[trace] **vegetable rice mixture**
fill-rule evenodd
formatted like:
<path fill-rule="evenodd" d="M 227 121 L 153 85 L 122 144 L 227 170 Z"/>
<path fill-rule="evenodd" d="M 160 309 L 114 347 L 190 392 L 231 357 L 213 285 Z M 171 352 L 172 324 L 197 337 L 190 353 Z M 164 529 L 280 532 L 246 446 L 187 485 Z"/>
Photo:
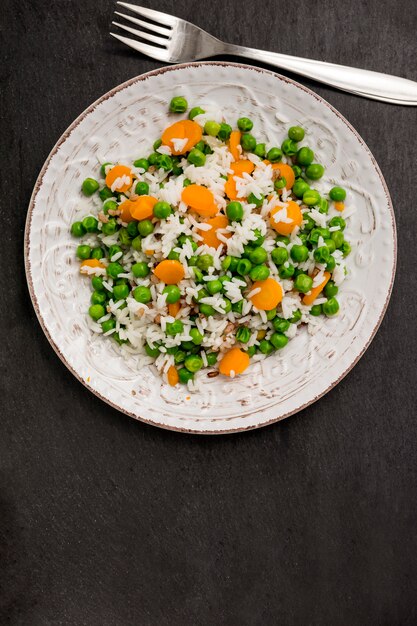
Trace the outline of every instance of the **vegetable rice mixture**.
<path fill-rule="evenodd" d="M 347 216 L 345 209 L 346 190 L 339 186 L 323 191 L 324 166 L 316 162 L 312 148 L 304 144 L 305 130 L 293 125 L 279 147 L 269 143 L 259 143 L 253 131 L 253 122 L 247 117 L 238 118 L 236 129 L 224 121 L 221 111 L 193 107 L 184 120 L 188 105 L 184 97 L 177 96 L 170 102 L 170 112 L 182 117 L 167 127 L 153 145 L 152 153 L 129 163 L 102 163 L 100 170 L 101 182 L 89 177 L 81 184 L 84 195 L 96 197 L 95 207 L 82 220 L 72 223 L 71 234 L 82 239 L 76 250 L 81 273 L 91 279 L 92 295 L 87 317 L 92 330 L 117 343 L 124 355 L 135 358 L 139 366 L 153 363 L 170 386 L 180 383 L 195 391 L 202 376 L 214 377 L 219 374 L 233 378 L 246 370 L 252 360 L 260 360 L 286 346 L 301 324 L 306 324 L 310 333 L 314 333 L 326 318 L 339 314 L 338 290 L 346 275 L 344 259 L 351 250 L 344 236 Z"/>

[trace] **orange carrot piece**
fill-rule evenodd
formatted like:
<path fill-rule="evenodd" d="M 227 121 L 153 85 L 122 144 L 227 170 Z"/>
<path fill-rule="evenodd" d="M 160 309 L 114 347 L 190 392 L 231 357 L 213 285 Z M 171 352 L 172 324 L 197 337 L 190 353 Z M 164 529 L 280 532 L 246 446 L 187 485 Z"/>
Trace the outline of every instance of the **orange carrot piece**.
<path fill-rule="evenodd" d="M 181 281 L 184 277 L 185 273 L 183 265 L 179 261 L 175 260 L 168 260 L 168 259 L 159 263 L 154 269 L 154 273 L 160 280 L 166 284 L 176 284 Z"/>
<path fill-rule="evenodd" d="M 295 175 L 293 170 L 288 164 L 280 163 L 275 163 L 271 165 L 273 170 L 279 169 L 281 176 L 285 178 L 286 182 L 285 189 L 289 190 L 293 187 L 295 180 Z"/>
<path fill-rule="evenodd" d="M 219 364 L 219 371 L 224 375 L 228 376 L 241 374 L 242 372 L 246 370 L 250 363 L 250 359 L 247 353 L 242 350 L 238 348 L 233 348 L 224 355 Z"/>
<path fill-rule="evenodd" d="M 270 223 L 272 228 L 276 230 L 279 234 L 284 235 L 289 235 L 293 231 L 296 226 L 300 226 L 302 222 L 303 218 L 301 210 L 298 204 L 293 201 L 289 201 L 286 205 L 287 217 L 291 219 L 291 222 L 285 222 L 281 221 L 277 222 L 272 217 L 283 208 L 279 206 L 271 210 L 270 217 Z"/>
<path fill-rule="evenodd" d="M 184 202 L 200 215 L 206 217 L 212 217 L 218 213 L 218 209 L 214 202 L 214 195 L 209 189 L 201 185 L 191 184 L 183 189 L 181 199 Z"/>
<path fill-rule="evenodd" d="M 133 201 L 129 201 L 130 203 L 130 212 L 133 219 L 138 220 L 142 220 L 147 219 L 153 216 L 153 206 L 157 203 L 157 199 L 151 196 L 145 195 L 141 195 Z"/>
<path fill-rule="evenodd" d="M 132 172 L 129 167 L 122 165 L 116 165 L 108 172 L 105 179 L 106 185 L 108 187 L 111 189 L 116 180 L 123 177 L 128 177 L 130 182 L 123 183 L 115 188 L 114 191 L 121 192 L 127 191 L 131 187 L 133 180 L 133 176 Z"/>
<path fill-rule="evenodd" d="M 168 382 L 171 386 L 176 386 L 179 381 L 179 378 L 177 370 L 174 366 L 171 366 L 168 370 L 167 374 L 167 378 Z"/>
<path fill-rule="evenodd" d="M 336 201 L 338 202 L 334 202 L 334 208 L 340 212 L 342 212 L 345 208 L 345 203 L 342 201 Z"/>
<path fill-rule="evenodd" d="M 238 148 L 240 144 L 241 138 L 241 132 L 237 130 L 231 132 L 229 142 L 229 149 L 231 153 L 233 156 L 235 162 L 239 160 L 240 158 L 240 152 Z"/>
<path fill-rule="evenodd" d="M 311 305 L 323 290 L 332 275 L 328 272 L 324 272 L 324 280 L 317 286 L 311 289 L 311 290 L 310 294 L 304 296 L 303 299 L 303 304 L 307 305 Z"/>
<path fill-rule="evenodd" d="M 170 316 L 175 317 L 178 313 L 180 309 L 180 303 L 178 300 L 176 303 L 168 304 L 168 312 Z"/>
<path fill-rule="evenodd" d="M 251 173 L 253 172 L 255 166 L 254 165 L 250 160 L 241 160 L 235 161 L 231 163 L 230 167 L 233 171 L 234 176 L 235 175 L 240 176 L 244 173 L 252 174 Z"/>
<path fill-rule="evenodd" d="M 147 249 L 143 252 L 148 256 L 152 256 L 154 254 L 154 250 L 150 249 Z"/>
<path fill-rule="evenodd" d="M 268 278 L 263 281 L 257 281 L 253 283 L 251 290 L 260 289 L 260 291 L 252 296 L 251 297 L 252 304 L 258 309 L 268 311 L 273 309 L 282 301 L 283 293 L 281 285 L 273 278 Z"/>
<path fill-rule="evenodd" d="M 198 243 L 201 245 L 205 244 L 216 249 L 220 244 L 225 245 L 217 236 L 217 229 L 224 229 L 229 225 L 229 221 L 227 217 L 223 215 L 219 215 L 217 216 L 205 221 L 205 223 L 211 225 L 211 230 L 198 231 L 202 238 L 202 241 Z M 227 238 L 231 237 L 231 233 L 222 233 Z"/>
<path fill-rule="evenodd" d="M 133 220 L 134 218 L 132 217 L 131 210 L 134 209 L 135 205 L 133 201 L 127 200 L 118 206 L 120 207 L 118 207 L 120 211 L 120 216 L 123 222 L 127 223 Z"/>
<path fill-rule="evenodd" d="M 202 134 L 202 128 L 195 122 L 191 120 L 181 120 L 166 128 L 163 133 L 161 139 L 163 145 L 168 145 L 171 149 L 173 155 L 180 155 L 184 154 L 197 144 L 201 140 Z M 182 150 L 175 150 L 171 139 L 182 139 L 187 138 L 188 141 Z"/>
<path fill-rule="evenodd" d="M 80 272 L 82 273 L 86 273 L 88 272 L 83 272 L 83 268 L 85 267 L 96 268 L 104 268 L 105 266 L 100 260 L 96 259 L 86 259 L 81 262 L 80 268 Z"/>
<path fill-rule="evenodd" d="M 229 199 L 232 200 L 236 200 L 238 199 L 237 192 L 236 183 L 233 177 L 234 175 L 229 174 L 228 177 L 227 181 L 225 183 L 225 192 Z"/>

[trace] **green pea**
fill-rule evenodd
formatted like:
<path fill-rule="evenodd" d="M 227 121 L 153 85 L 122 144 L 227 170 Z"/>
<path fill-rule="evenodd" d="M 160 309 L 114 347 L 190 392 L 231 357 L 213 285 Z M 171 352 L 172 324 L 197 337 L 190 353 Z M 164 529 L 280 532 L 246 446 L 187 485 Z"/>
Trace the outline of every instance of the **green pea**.
<path fill-rule="evenodd" d="M 96 248 L 92 249 L 91 256 L 90 258 L 99 260 L 105 257 L 105 251 L 100 247 L 94 247 Z"/>
<path fill-rule="evenodd" d="M 181 294 L 180 290 L 177 285 L 167 285 L 163 290 L 163 294 L 167 294 L 166 301 L 169 304 L 173 304 L 177 302 L 180 298 Z"/>
<path fill-rule="evenodd" d="M 333 231 L 331 234 L 331 240 L 333 241 L 334 245 L 337 249 L 341 248 L 344 242 L 344 237 L 343 232 L 339 231 Z"/>
<path fill-rule="evenodd" d="M 329 195 L 330 199 L 336 202 L 343 202 L 346 198 L 346 192 L 344 188 L 338 186 L 334 186 L 329 192 Z"/>
<path fill-rule="evenodd" d="M 194 279 L 196 283 L 202 283 L 203 281 L 203 275 L 202 271 L 198 268 L 197 267 L 193 267 L 193 269 Z M 197 259 L 198 261 L 198 256 Z"/>
<path fill-rule="evenodd" d="M 309 241 L 314 244 L 317 244 L 320 237 L 324 239 L 330 238 L 330 232 L 328 228 L 313 228 L 309 236 Z"/>
<path fill-rule="evenodd" d="M 91 303 L 94 304 L 104 304 L 106 301 L 106 294 L 102 291 L 94 291 L 91 296 Z"/>
<path fill-rule="evenodd" d="M 79 245 L 76 250 L 76 255 L 79 259 L 84 260 L 89 259 L 91 254 L 91 247 L 87 245 Z"/>
<path fill-rule="evenodd" d="M 260 144 L 256 144 L 256 146 L 253 152 L 254 152 L 255 155 L 262 159 L 264 159 L 266 155 L 266 144 L 264 143 L 258 143 Z"/>
<path fill-rule="evenodd" d="M 148 182 L 140 181 L 136 184 L 135 189 L 135 193 L 140 196 L 141 195 L 148 195 L 149 193 L 149 186 Z"/>
<path fill-rule="evenodd" d="M 269 277 L 270 273 L 270 272 L 269 268 L 265 265 L 255 265 L 257 266 L 253 267 L 249 274 L 250 277 L 252 281 L 261 281 L 265 280 Z"/>
<path fill-rule="evenodd" d="M 139 234 L 143 237 L 145 237 L 151 234 L 154 230 L 154 226 L 150 220 L 146 219 L 141 221 L 138 224 L 138 230 Z"/>
<path fill-rule="evenodd" d="M 278 273 L 280 278 L 283 279 L 287 279 L 292 277 L 294 273 L 295 269 L 295 267 L 291 264 L 287 265 L 289 266 L 283 265 L 281 265 L 278 269 Z"/>
<path fill-rule="evenodd" d="M 133 249 L 137 251 L 141 251 L 142 243 L 142 238 L 139 236 L 138 236 L 134 238 L 131 243 Z"/>
<path fill-rule="evenodd" d="M 220 126 L 220 130 L 219 130 L 217 135 L 220 140 L 225 142 L 226 141 L 230 138 L 230 135 L 232 131 L 232 127 L 228 124 L 224 123 L 221 123 Z"/>
<path fill-rule="evenodd" d="M 267 355 L 271 354 L 274 350 L 274 347 L 271 342 L 265 339 L 264 339 L 260 341 L 258 348 L 261 353 Z"/>
<path fill-rule="evenodd" d="M 165 219 L 172 213 L 172 209 L 170 204 L 166 202 L 162 201 L 160 201 L 155 204 L 153 210 L 155 218 L 156 217 L 159 219 Z"/>
<path fill-rule="evenodd" d="M 199 309 L 200 313 L 206 316 L 212 316 L 215 314 L 215 310 L 211 305 L 203 304 L 205 303 L 200 303 L 199 305 Z"/>
<path fill-rule="evenodd" d="M 302 168 L 297 165 L 293 165 L 292 168 L 292 169 L 294 173 L 295 178 L 297 179 L 301 176 L 302 172 Z"/>
<path fill-rule="evenodd" d="M 93 304 L 93 305 L 89 307 L 89 311 L 88 311 L 91 318 L 96 321 L 105 315 L 106 312 L 104 306 L 101 304 Z"/>
<path fill-rule="evenodd" d="M 154 149 L 155 153 L 162 144 L 162 141 L 159 137 L 153 144 L 153 151 Z"/>
<path fill-rule="evenodd" d="M 180 256 L 180 254 L 173 249 L 172 249 L 168 255 L 167 259 L 168 258 L 170 260 L 179 260 Z"/>
<path fill-rule="evenodd" d="M 169 171 L 173 168 L 173 163 L 172 159 L 169 155 L 163 154 L 159 154 L 155 164 L 158 169 L 162 169 L 165 171 Z"/>
<path fill-rule="evenodd" d="M 116 325 L 116 323 L 115 319 L 111 318 L 112 319 L 105 320 L 105 321 L 101 323 L 101 326 L 104 334 L 110 331 L 111 330 L 115 329 Z"/>
<path fill-rule="evenodd" d="M 131 269 L 133 274 L 136 278 L 144 278 L 150 273 L 150 269 L 148 265 L 144 262 L 140 262 L 133 264 Z"/>
<path fill-rule="evenodd" d="M 308 259 L 309 253 L 308 248 L 304 245 L 300 245 L 296 244 L 291 248 L 290 255 L 292 259 L 292 260 L 298 263 L 302 263 L 306 261 Z"/>
<path fill-rule="evenodd" d="M 309 206 L 313 206 L 318 204 L 320 201 L 321 197 L 318 191 L 317 191 L 313 189 L 309 189 L 303 193 L 303 203 Z"/>
<path fill-rule="evenodd" d="M 263 248 L 259 246 L 253 249 L 250 249 L 248 256 L 249 260 L 255 265 L 261 264 L 266 262 L 268 255 L 267 251 Z"/>
<path fill-rule="evenodd" d="M 255 236 L 255 239 L 248 242 L 249 247 L 256 247 L 260 246 L 264 243 L 265 239 L 265 236 L 261 234 L 261 232 L 257 227 L 253 232 Z"/>
<path fill-rule="evenodd" d="M 105 291 L 105 287 L 103 285 L 103 277 L 101 276 L 93 276 L 91 283 L 94 290 L 99 291 Z"/>
<path fill-rule="evenodd" d="M 236 340 L 242 343 L 247 343 L 249 340 L 251 336 L 251 331 L 246 326 L 243 326 L 239 327 L 236 333 Z"/>
<path fill-rule="evenodd" d="M 85 230 L 90 233 L 95 232 L 97 232 L 98 228 L 97 229 L 98 224 L 98 220 L 92 216 L 88 216 L 83 219 L 82 224 Z"/>
<path fill-rule="evenodd" d="M 272 249 L 271 256 L 272 260 L 277 266 L 281 265 L 287 261 L 289 257 L 289 255 L 287 249 L 283 247 L 278 247 L 273 250 Z"/>
<path fill-rule="evenodd" d="M 191 180 L 187 178 L 185 179 L 184 179 L 183 183 L 183 187 L 186 187 L 192 184 Z"/>
<path fill-rule="evenodd" d="M 102 233 L 107 236 L 109 235 L 113 235 L 117 230 L 118 226 L 117 221 L 113 218 L 111 218 L 107 223 L 103 223 L 102 226 Z"/>
<path fill-rule="evenodd" d="M 128 296 L 130 291 L 128 285 L 126 284 L 121 284 L 119 285 L 115 285 L 113 288 L 113 295 L 115 300 L 117 301 L 126 299 Z"/>
<path fill-rule="evenodd" d="M 314 258 L 316 262 L 322 264 L 326 264 L 328 261 L 330 257 L 330 252 L 328 247 L 326 246 L 322 246 L 315 249 L 313 255 L 314 253 Z"/>
<path fill-rule="evenodd" d="M 228 218 L 233 222 L 239 222 L 242 220 L 244 213 L 243 208 L 241 203 L 237 201 L 233 201 L 228 204 L 226 208 L 226 213 Z"/>
<path fill-rule="evenodd" d="M 208 365 L 210 366 L 214 366 L 217 361 L 218 356 L 217 353 L 213 352 L 209 352 L 206 354 Z"/>
<path fill-rule="evenodd" d="M 293 194 L 298 198 L 302 198 L 304 194 L 310 190 L 310 188 L 307 182 L 302 179 L 297 179 L 294 184 L 292 190 Z"/>
<path fill-rule="evenodd" d="M 179 158 L 177 157 L 172 157 L 172 162 L 173 164 L 172 169 L 172 173 L 174 176 L 178 176 L 182 174 L 183 173 L 183 169 L 182 168 L 179 164 Z"/>
<path fill-rule="evenodd" d="M 169 107 L 170 112 L 177 113 L 183 113 L 187 110 L 188 106 L 187 100 L 182 96 L 176 96 L 171 99 L 171 101 Z"/>
<path fill-rule="evenodd" d="M 232 273 L 236 272 L 239 259 L 236 257 L 231 256 L 229 257 L 225 257 L 228 259 L 226 263 L 227 267 L 223 267 L 224 270 L 228 270 Z"/>
<path fill-rule="evenodd" d="M 174 359 L 175 364 L 183 363 L 186 357 L 186 353 L 182 350 L 179 350 L 179 349 L 175 352 Z"/>
<path fill-rule="evenodd" d="M 133 164 L 136 168 L 145 170 L 144 171 L 144 172 L 148 171 L 149 167 L 149 161 L 145 158 L 141 158 L 134 161 Z M 137 190 L 136 193 L 138 193 Z"/>
<path fill-rule="evenodd" d="M 82 237 L 85 233 L 86 231 L 81 221 L 77 221 L 72 224 L 71 229 L 71 234 L 75 237 Z"/>
<path fill-rule="evenodd" d="M 273 326 L 276 332 L 284 333 L 289 329 L 290 325 L 290 324 L 289 320 L 283 319 L 285 318 L 276 317 L 273 321 Z"/>
<path fill-rule="evenodd" d="M 175 336 L 175 335 L 183 333 L 184 329 L 183 321 L 179 320 L 175 320 L 174 322 L 166 324 L 166 334 L 168 335 Z"/>
<path fill-rule="evenodd" d="M 330 219 L 329 226 L 332 227 L 338 226 L 343 232 L 344 228 L 345 230 L 346 224 L 345 220 L 341 217 L 336 216 Z"/>
<path fill-rule="evenodd" d="M 194 148 L 201 151 L 201 152 L 205 152 L 204 151 L 206 145 L 204 141 L 202 140 L 201 140 L 196 144 L 195 144 Z"/>
<path fill-rule="evenodd" d="M 275 242 L 278 243 L 283 243 L 287 246 L 290 242 L 290 238 L 288 236 L 282 235 L 278 235 L 277 237 L 276 235 Z"/>
<path fill-rule="evenodd" d="M 197 261 L 197 268 L 203 271 L 207 271 L 213 264 L 213 256 L 209 254 L 202 254 L 204 255 L 200 255 Z"/>
<path fill-rule="evenodd" d="M 123 252 L 120 246 L 116 245 L 111 245 L 109 248 L 109 258 L 112 259 L 112 257 Z M 119 258 L 121 258 L 120 256 Z"/>
<path fill-rule="evenodd" d="M 335 269 L 336 263 L 335 258 L 332 256 L 330 256 L 329 260 L 326 266 L 326 270 L 330 272 L 331 272 Z"/>
<path fill-rule="evenodd" d="M 190 120 L 193 120 L 197 115 L 204 114 L 205 112 L 202 108 L 197 106 L 198 107 L 193 107 L 189 112 L 189 116 L 188 116 Z"/>
<path fill-rule="evenodd" d="M 288 133 L 288 137 L 295 142 L 298 142 L 303 140 L 305 135 L 305 132 L 303 128 L 299 126 L 293 126 L 289 128 Z"/>
<path fill-rule="evenodd" d="M 280 148 L 276 147 L 272 147 L 267 153 L 267 158 L 271 163 L 280 162 L 282 158 L 283 154 L 282 150 Z"/>
<path fill-rule="evenodd" d="M 307 214 L 303 214 L 303 223 L 302 227 L 304 232 L 305 231 L 309 232 L 314 228 L 316 224 L 314 220 Z"/>
<path fill-rule="evenodd" d="M 118 209 L 118 203 L 113 200 L 106 200 L 103 204 L 103 210 L 104 214 L 108 214 L 108 213 L 110 210 L 115 211 Z"/>
<path fill-rule="evenodd" d="M 249 273 L 252 268 L 252 263 L 247 259 L 244 258 L 239 260 L 237 267 L 237 273 L 242 276 L 249 274 Z"/>
<path fill-rule="evenodd" d="M 196 347 L 194 343 L 190 340 L 191 341 L 185 341 L 181 343 L 181 347 L 188 352 L 192 352 Z M 196 353 L 200 350 L 197 348 L 197 352 L 193 352 Z"/>
<path fill-rule="evenodd" d="M 107 166 L 112 166 L 112 163 L 108 162 L 106 162 L 102 164 L 100 168 L 100 173 L 103 178 L 107 177 L 106 176 L 106 170 Z"/>
<path fill-rule="evenodd" d="M 194 375 L 194 374 L 184 367 L 178 370 L 179 381 L 183 384 L 185 384 L 189 381 L 193 379 Z"/>
<path fill-rule="evenodd" d="M 321 304 L 317 305 L 318 304 L 314 305 L 310 308 L 310 314 L 314 316 L 318 316 L 322 314 L 322 306 Z"/>
<path fill-rule="evenodd" d="M 200 370 L 203 366 L 203 361 L 201 357 L 196 355 L 195 356 L 191 356 L 186 358 L 184 364 L 187 369 L 191 372 L 194 373 Z"/>
<path fill-rule="evenodd" d="M 323 214 L 327 214 L 328 212 L 328 202 L 325 198 L 321 197 L 320 202 L 318 206 L 319 210 L 319 212 Z"/>
<path fill-rule="evenodd" d="M 270 310 L 265 312 L 268 321 L 272 321 L 276 316 L 277 312 L 277 310 L 275 307 L 274 309 L 270 309 Z"/>
<path fill-rule="evenodd" d="M 155 166 L 159 156 L 161 155 L 155 151 L 154 153 L 150 154 L 148 158 L 149 165 L 151 166 Z"/>
<path fill-rule="evenodd" d="M 188 266 L 196 266 L 197 261 L 199 256 L 195 255 L 188 259 Z"/>
<path fill-rule="evenodd" d="M 252 134 L 248 133 L 244 133 L 241 137 L 241 143 L 240 141 L 243 150 L 246 151 L 253 151 L 256 147 L 256 140 L 254 136 Z"/>
<path fill-rule="evenodd" d="M 323 292 L 326 298 L 330 299 L 331 298 L 337 295 L 338 291 L 338 288 L 332 280 L 329 280 L 325 286 Z"/>
<path fill-rule="evenodd" d="M 301 273 L 295 278 L 294 285 L 295 289 L 301 293 L 306 293 L 310 291 L 313 285 L 313 279 L 309 276 L 307 274 Z"/>
<path fill-rule="evenodd" d="M 317 164 L 313 163 L 309 165 L 308 166 L 305 171 L 307 177 L 312 180 L 317 180 L 321 178 L 323 176 L 324 172 L 324 168 L 321 164 Z"/>
<path fill-rule="evenodd" d="M 276 332 L 271 335 L 270 340 L 271 343 L 275 349 L 281 349 L 286 346 L 288 342 L 288 338 L 284 334 L 279 332 Z"/>
<path fill-rule="evenodd" d="M 197 328 L 191 328 L 190 331 L 190 335 L 192 339 L 192 342 L 196 345 L 201 345 L 202 342 L 204 337 L 203 336 Z"/>
<path fill-rule="evenodd" d="M 330 254 L 331 254 L 335 251 L 336 247 L 335 242 L 333 239 L 329 238 L 324 240 L 324 244 L 326 245 L 329 250 Z"/>
<path fill-rule="evenodd" d="M 133 296 L 137 302 L 145 304 L 149 303 L 152 299 L 152 297 L 151 292 L 149 288 L 145 286 L 137 286 L 133 291 Z"/>
<path fill-rule="evenodd" d="M 114 193 L 106 186 L 99 191 L 99 196 L 100 198 L 103 202 L 108 199 L 112 197 L 114 197 Z"/>
<path fill-rule="evenodd" d="M 300 232 L 298 236 L 300 239 L 303 245 L 306 245 L 308 241 L 308 234 L 303 232 Z"/>
<path fill-rule="evenodd" d="M 287 182 L 285 178 L 286 177 L 280 177 L 274 181 L 274 190 L 278 192 L 285 187 L 286 187 Z"/>
<path fill-rule="evenodd" d="M 153 348 L 150 347 L 148 343 L 146 343 L 144 347 L 145 347 L 145 351 L 147 355 L 153 358 L 157 358 L 158 357 L 160 353 L 159 344 L 154 344 L 155 347 Z"/>
<path fill-rule="evenodd" d="M 253 129 L 253 124 L 252 120 L 246 117 L 242 117 L 238 119 L 237 124 L 239 130 L 243 132 L 247 132 Z"/>
<path fill-rule="evenodd" d="M 250 194 L 247 199 L 247 200 L 249 204 L 253 204 L 258 208 L 262 206 L 264 200 L 264 196 L 262 193 L 259 198 L 253 193 L 250 193 Z"/>
<path fill-rule="evenodd" d="M 124 272 L 124 268 L 123 267 L 120 263 L 116 262 L 110 262 L 106 269 L 107 275 L 114 279 L 115 279 L 119 276 L 118 275 Z"/>
<path fill-rule="evenodd" d="M 323 313 L 328 317 L 336 316 L 339 311 L 339 304 L 336 298 L 334 297 L 328 299 L 327 302 L 323 303 L 322 307 Z"/>
<path fill-rule="evenodd" d="M 297 153 L 298 147 L 296 142 L 290 139 L 285 139 L 281 145 L 281 148 L 284 154 L 288 156 L 293 156 Z"/>
<path fill-rule="evenodd" d="M 221 282 L 222 286 L 223 286 L 225 282 L 229 282 L 231 280 L 229 276 L 227 274 L 225 275 L 219 276 L 218 279 Z"/>
<path fill-rule="evenodd" d="M 206 157 L 204 153 L 200 150 L 196 148 L 193 148 L 189 153 L 187 158 L 188 162 L 195 165 L 196 166 L 204 166 L 206 159 Z"/>
<path fill-rule="evenodd" d="M 226 316 L 232 309 L 232 305 L 231 301 L 227 298 L 223 298 L 223 306 Z"/>
<path fill-rule="evenodd" d="M 210 136 L 216 137 L 217 136 L 219 132 L 221 127 L 219 122 L 213 121 L 207 121 L 204 126 L 204 133 Z"/>
<path fill-rule="evenodd" d="M 232 311 L 239 314 L 242 314 L 244 300 L 243 302 L 243 299 L 235 303 L 232 303 Z"/>
<path fill-rule="evenodd" d="M 222 291 L 223 287 L 222 282 L 219 280 L 215 280 L 211 281 L 207 281 L 207 290 L 211 296 Z"/>
<path fill-rule="evenodd" d="M 313 162 L 314 158 L 314 152 L 308 147 L 301 147 L 297 152 L 297 163 L 302 166 L 308 166 Z"/>
<path fill-rule="evenodd" d="M 253 357 L 256 352 L 256 346 L 249 346 L 251 347 L 247 347 L 245 351 L 248 355 L 249 357 Z"/>
<path fill-rule="evenodd" d="M 99 189 L 99 184 L 95 179 L 91 178 L 86 178 L 83 182 L 81 187 L 83 192 L 85 196 L 90 196 L 94 193 Z"/>
<path fill-rule="evenodd" d="M 351 245 L 346 241 L 344 241 L 341 247 L 342 252 L 344 257 L 348 256 L 350 254 L 351 250 Z"/>
<path fill-rule="evenodd" d="M 129 246 L 131 243 L 131 238 L 129 235 L 127 228 L 122 227 L 119 231 L 118 236 L 120 244 L 125 246 Z"/>
<path fill-rule="evenodd" d="M 300 310 L 298 308 L 293 314 L 289 321 L 291 322 L 289 323 L 295 324 L 301 320 L 302 315 Z"/>

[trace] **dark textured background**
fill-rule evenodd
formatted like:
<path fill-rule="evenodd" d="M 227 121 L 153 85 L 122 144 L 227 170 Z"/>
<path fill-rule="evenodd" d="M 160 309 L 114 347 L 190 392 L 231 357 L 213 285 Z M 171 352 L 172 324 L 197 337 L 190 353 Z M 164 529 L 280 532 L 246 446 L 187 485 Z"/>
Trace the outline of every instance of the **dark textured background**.
<path fill-rule="evenodd" d="M 7 0 L 2 11 L 1 118 L 1 219 L 2 223 L 0 480 L 0 624 L 31 626 L 56 625 L 119 626 L 348 626 L 417 624 L 417 575 L 416 328 L 414 300 L 417 289 L 415 255 L 417 222 L 416 191 L 416 110 L 368 101 L 303 80 L 342 112 L 361 134 L 379 162 L 394 200 L 399 239 L 398 271 L 391 304 L 375 340 L 354 370 L 329 394 L 307 410 L 275 426 L 244 434 L 209 438 L 165 432 L 131 420 L 102 403 L 74 379 L 54 353 L 40 329 L 27 293 L 23 263 L 23 232 L 28 201 L 38 172 L 56 140 L 79 113 L 100 95 L 130 77 L 159 66 L 108 37 L 113 5 L 112 0 Z M 319 1 L 278 2 L 157 0 L 151 6 L 191 19 L 216 35 L 242 44 L 384 71 L 417 79 L 416 56 L 417 6 L 415 0 Z"/>

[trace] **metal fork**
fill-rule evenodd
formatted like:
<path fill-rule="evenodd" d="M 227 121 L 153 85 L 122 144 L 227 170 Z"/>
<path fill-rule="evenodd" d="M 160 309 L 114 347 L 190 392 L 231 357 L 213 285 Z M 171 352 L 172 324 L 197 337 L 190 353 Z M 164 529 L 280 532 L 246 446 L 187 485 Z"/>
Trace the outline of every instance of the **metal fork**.
<path fill-rule="evenodd" d="M 146 43 L 114 33 L 109 34 L 139 52 L 165 63 L 182 63 L 225 54 L 245 57 L 280 68 L 358 95 L 372 99 L 402 105 L 417 106 L 417 82 L 403 78 L 382 73 L 271 52 L 235 45 L 223 42 L 191 23 L 165 13 L 119 1 L 118 4 L 141 16 L 141 19 L 115 11 L 116 14 L 141 28 L 133 28 L 113 20 L 112 24 L 150 43 Z"/>

